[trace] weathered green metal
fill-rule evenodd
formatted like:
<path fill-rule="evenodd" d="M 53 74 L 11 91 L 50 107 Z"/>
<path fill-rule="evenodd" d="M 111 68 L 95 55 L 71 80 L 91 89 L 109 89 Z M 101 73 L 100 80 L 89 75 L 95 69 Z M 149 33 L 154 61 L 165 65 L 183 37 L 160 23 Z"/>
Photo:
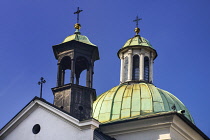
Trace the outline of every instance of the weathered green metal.
<path fill-rule="evenodd" d="M 151 44 L 150 45 L 149 41 L 139 35 L 138 35 L 134 36 L 134 37 L 129 39 L 124 45 L 122 48 L 124 48 L 130 46 L 143 46 L 153 48 Z"/>
<path fill-rule="evenodd" d="M 161 112 L 169 112 L 174 110 L 170 108 L 175 104 L 176 108 L 177 111 L 181 110 L 185 110 L 184 114 L 188 119 L 194 123 L 194 122 L 188 110 L 185 106 L 180 100 L 170 93 L 166 91 L 156 87 L 152 84 L 143 83 L 140 83 L 136 84 L 132 84 L 128 85 L 126 84 L 117 86 L 104 93 L 100 95 L 94 103 L 93 106 L 93 117 L 98 120 L 102 123 L 106 123 L 111 121 L 115 121 L 128 119 L 143 115 L 160 113 Z"/>
<path fill-rule="evenodd" d="M 97 45 L 92 44 L 86 36 L 82 35 L 80 35 L 80 33 L 78 29 L 76 29 L 75 34 L 71 35 L 67 37 L 66 37 L 62 43 L 68 42 L 74 40 L 84 43 L 95 46 Z"/>
<path fill-rule="evenodd" d="M 130 38 L 118 52 L 117 54 L 120 59 L 120 55 L 126 52 L 130 49 L 134 50 L 137 49 L 143 49 L 150 50 L 152 53 L 153 51 L 154 59 L 157 57 L 157 53 L 156 51 L 149 42 L 149 41 L 139 35 L 136 35 L 132 38 Z"/>

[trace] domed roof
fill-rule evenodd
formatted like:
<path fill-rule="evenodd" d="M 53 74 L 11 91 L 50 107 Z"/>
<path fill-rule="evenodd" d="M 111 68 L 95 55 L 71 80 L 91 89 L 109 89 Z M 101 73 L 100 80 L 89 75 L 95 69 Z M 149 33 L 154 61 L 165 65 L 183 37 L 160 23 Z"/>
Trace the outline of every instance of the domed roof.
<path fill-rule="evenodd" d="M 171 107 L 175 105 L 177 111 L 181 110 L 185 110 L 184 114 L 190 121 L 194 123 L 192 118 L 188 110 L 185 106 L 180 100 L 170 93 L 166 91 L 156 87 L 152 84 L 143 83 L 140 83 L 136 84 L 122 84 L 115 87 L 100 95 L 94 103 L 93 106 L 93 117 L 99 121 L 99 122 L 104 123 L 121 120 L 125 120 L 145 115 L 156 114 L 156 113 L 167 112 L 173 111 Z"/>
<path fill-rule="evenodd" d="M 138 45 L 148 47 L 153 48 L 151 44 L 150 45 L 149 41 L 139 35 L 138 35 L 134 36 L 134 37 L 129 39 L 124 45 L 122 48 L 124 48 L 130 46 L 137 46 Z"/>
<path fill-rule="evenodd" d="M 74 40 L 84 43 L 91 45 L 97 46 L 93 44 L 92 44 L 86 36 L 82 35 L 79 34 L 81 33 L 77 30 L 74 32 L 76 33 L 65 38 L 63 42 L 62 43 L 68 42 Z"/>

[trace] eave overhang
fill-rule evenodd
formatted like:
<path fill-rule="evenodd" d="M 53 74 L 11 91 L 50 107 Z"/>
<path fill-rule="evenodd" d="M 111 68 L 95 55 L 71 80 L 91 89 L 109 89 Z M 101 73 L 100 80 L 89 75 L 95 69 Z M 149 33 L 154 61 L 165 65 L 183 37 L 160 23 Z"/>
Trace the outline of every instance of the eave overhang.
<path fill-rule="evenodd" d="M 137 45 L 132 45 L 134 46 L 129 46 L 121 48 L 117 53 L 118 58 L 120 58 L 120 53 L 123 53 L 130 49 L 142 49 L 140 48 L 151 50 L 153 53 L 154 51 L 154 61 L 158 55 L 156 50 L 152 48 L 147 46 Z"/>
<path fill-rule="evenodd" d="M 82 49 L 86 50 L 91 51 L 94 56 L 94 60 L 98 60 L 100 59 L 99 54 L 98 47 L 94 45 L 87 44 L 76 40 L 73 40 L 66 42 L 56 45 L 52 46 L 54 55 L 57 60 L 61 52 L 63 52 L 75 49 Z"/>
<path fill-rule="evenodd" d="M 113 122 L 103 123 L 100 124 L 100 128 L 107 127 L 113 128 L 116 125 L 121 124 L 126 125 L 126 123 L 133 123 L 131 122 L 135 123 L 135 121 L 139 121 L 143 120 L 148 121 L 153 119 L 157 119 L 163 117 L 167 118 L 171 118 L 175 116 L 176 116 L 184 122 L 200 135 L 202 137 L 206 140 L 209 140 L 208 136 L 203 133 L 199 128 L 190 121 L 182 114 L 175 111 L 170 111 L 172 112 L 162 112 L 154 114 L 150 114 L 142 116 L 137 117 L 124 120 L 112 121 Z M 171 125 L 170 126 L 173 124 L 169 122 L 164 125 Z M 159 125 L 163 125 L 164 124 L 161 124 Z M 106 133 L 104 134 L 109 134 L 107 133 Z"/>

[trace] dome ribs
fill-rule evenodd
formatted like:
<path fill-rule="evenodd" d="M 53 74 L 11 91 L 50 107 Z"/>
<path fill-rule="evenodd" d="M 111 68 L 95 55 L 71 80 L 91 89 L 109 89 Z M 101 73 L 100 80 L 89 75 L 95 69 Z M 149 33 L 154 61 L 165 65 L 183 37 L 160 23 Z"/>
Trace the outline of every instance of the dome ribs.
<path fill-rule="evenodd" d="M 125 118 L 130 117 L 130 109 L 129 111 L 130 104 L 129 97 L 131 100 L 131 96 L 128 95 L 130 95 L 132 91 L 130 87 L 131 87 L 131 85 L 127 85 L 124 91 L 122 98 L 121 104 L 120 115 L 120 119 L 121 119 Z"/>
<path fill-rule="evenodd" d="M 142 83 L 141 86 L 141 115 L 145 114 L 150 113 L 153 111 L 152 102 L 152 96 L 148 87 L 146 84 Z"/>
<path fill-rule="evenodd" d="M 133 116 L 140 115 L 141 105 L 141 98 L 140 85 L 138 84 L 134 84 L 132 97 L 131 98 L 132 103 L 131 106 L 131 118 Z"/>
<path fill-rule="evenodd" d="M 127 86 L 128 85 L 120 85 L 114 93 L 112 102 L 112 106 L 110 115 L 110 119 L 113 120 L 120 119 L 121 116 L 120 115 L 122 103 L 121 105 L 123 96 L 120 97 L 121 96 L 117 95 L 118 90 L 123 95 L 123 94 Z"/>
<path fill-rule="evenodd" d="M 170 112 L 174 110 L 171 107 L 175 104 L 176 108 L 177 109 L 173 111 L 185 110 L 186 112 L 182 115 L 185 115 L 190 121 L 194 123 L 194 122 L 189 112 L 183 103 L 176 97 L 172 94 L 164 90 L 160 89 L 156 87 L 152 84 L 146 83 L 137 83 L 133 84 L 125 83 L 127 84 L 123 84 L 119 85 L 104 93 L 100 96 L 98 98 L 94 103 L 93 108 L 93 114 L 94 118 L 98 120 L 102 123 L 107 123 L 115 121 L 132 119 L 133 118 L 137 118 L 141 116 L 150 115 L 159 113 L 164 112 Z"/>

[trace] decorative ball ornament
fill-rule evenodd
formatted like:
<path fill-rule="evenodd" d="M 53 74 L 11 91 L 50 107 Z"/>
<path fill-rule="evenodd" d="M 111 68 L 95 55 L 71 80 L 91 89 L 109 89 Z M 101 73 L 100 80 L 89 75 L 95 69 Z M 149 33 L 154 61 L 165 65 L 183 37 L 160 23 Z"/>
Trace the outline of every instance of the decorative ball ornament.
<path fill-rule="evenodd" d="M 139 34 L 140 30 L 140 28 L 135 28 L 134 30 L 136 34 Z"/>
<path fill-rule="evenodd" d="M 74 26 L 75 29 L 80 29 L 81 27 L 82 26 L 78 23 L 77 22 Z"/>

